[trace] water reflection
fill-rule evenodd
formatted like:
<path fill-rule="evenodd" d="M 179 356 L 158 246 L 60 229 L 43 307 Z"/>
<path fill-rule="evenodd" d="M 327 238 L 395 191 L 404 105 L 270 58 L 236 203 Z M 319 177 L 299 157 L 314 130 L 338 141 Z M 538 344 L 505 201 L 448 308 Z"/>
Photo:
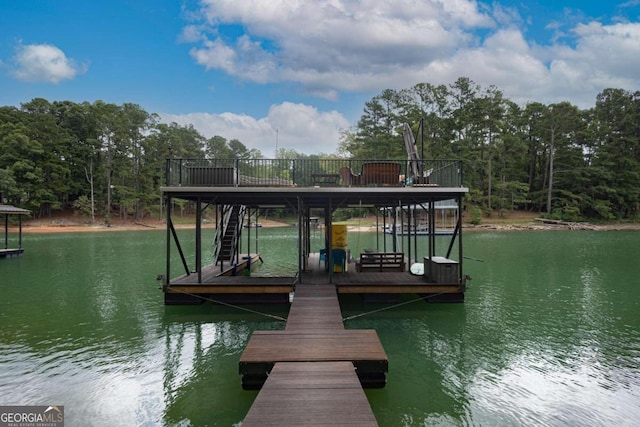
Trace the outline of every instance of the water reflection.
<path fill-rule="evenodd" d="M 465 253 L 484 262 L 465 261 L 465 272 L 473 276 L 465 304 L 431 304 L 420 302 L 348 321 L 347 328 L 376 328 L 389 358 L 390 366 L 387 388 L 366 392 L 380 425 L 636 425 L 640 420 L 640 289 L 635 285 L 640 269 L 636 259 L 640 243 L 637 233 L 539 232 L 533 233 L 466 233 Z M 237 360 L 253 329 L 281 329 L 283 323 L 212 304 L 165 308 L 154 276 L 164 272 L 164 232 L 142 232 L 133 234 L 106 234 L 28 235 L 26 256 L 0 261 L 0 282 L 3 292 L 0 317 L 0 404 L 64 404 L 70 425 L 232 425 L 240 423 L 257 394 L 241 390 Z M 265 262 L 271 268 L 291 265 L 290 247 L 296 235 L 290 230 L 260 230 Z M 342 303 L 345 317 L 375 309 L 381 306 L 353 300 Z M 352 248 L 376 245 L 372 232 L 349 237 Z M 280 316 L 287 314 L 282 307 L 254 307 Z"/>
<path fill-rule="evenodd" d="M 188 313 L 189 308 L 181 307 L 168 307 L 163 329 L 164 348 L 162 354 L 163 365 L 164 423 L 171 425 L 206 425 L 212 423 L 222 425 L 232 425 L 239 424 L 247 412 L 257 393 L 242 391 L 238 369 L 238 360 L 253 330 L 281 329 L 285 323 L 265 320 L 257 315 L 241 315 L 227 307 L 215 307 L 210 306 L 190 307 L 200 314 Z M 272 307 L 270 311 L 287 309 L 285 307 Z"/>

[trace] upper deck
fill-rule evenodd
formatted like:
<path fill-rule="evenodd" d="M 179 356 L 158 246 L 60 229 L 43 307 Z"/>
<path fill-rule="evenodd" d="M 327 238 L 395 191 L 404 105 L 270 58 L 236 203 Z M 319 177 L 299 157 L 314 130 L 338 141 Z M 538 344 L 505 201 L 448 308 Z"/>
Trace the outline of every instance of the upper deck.
<path fill-rule="evenodd" d="M 326 206 L 328 200 L 346 207 L 354 204 L 365 205 L 378 205 L 411 199 L 415 202 L 457 199 L 469 191 L 462 186 L 462 163 L 458 160 L 433 160 L 417 161 L 330 159 L 169 159 L 167 163 L 166 176 L 167 185 L 161 189 L 165 195 L 190 200 L 214 201 L 223 204 L 242 204 L 251 206 L 270 205 L 296 205 L 301 198 L 307 206 Z"/>

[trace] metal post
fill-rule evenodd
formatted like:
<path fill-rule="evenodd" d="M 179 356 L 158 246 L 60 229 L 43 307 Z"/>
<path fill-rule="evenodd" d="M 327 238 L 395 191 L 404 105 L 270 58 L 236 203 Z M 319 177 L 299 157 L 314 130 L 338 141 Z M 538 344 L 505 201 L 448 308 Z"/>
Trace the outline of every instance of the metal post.
<path fill-rule="evenodd" d="M 251 247 L 251 232 L 252 228 L 251 223 L 251 208 L 247 208 L 248 213 L 248 217 L 247 238 L 247 254 L 250 258 L 251 251 L 250 249 Z M 255 228 L 257 234 L 257 218 L 258 217 L 254 218 L 253 228 Z M 239 246 L 236 251 L 237 254 L 239 254 L 240 250 Z M 241 229 L 242 228 L 242 224 L 240 224 Z"/>
<path fill-rule="evenodd" d="M 4 215 L 5 221 L 5 241 L 5 245 L 4 249 L 8 249 L 8 214 L 6 214 Z"/>
<path fill-rule="evenodd" d="M 302 279 L 303 265 L 302 259 L 303 249 L 303 232 L 302 228 L 303 220 L 303 207 L 302 200 L 299 196 L 297 200 L 298 201 L 297 205 L 298 215 L 298 277 Z"/>
<path fill-rule="evenodd" d="M 166 236 L 166 270 L 165 283 L 168 284 L 170 279 L 170 269 L 171 249 L 170 251 L 171 243 L 171 214 L 172 210 L 171 208 L 172 204 L 171 197 L 169 196 L 167 197 L 166 218 L 167 223 Z"/>
<path fill-rule="evenodd" d="M 329 283 L 333 283 L 333 269 L 332 244 L 332 212 L 333 214 L 332 205 L 332 200 L 329 198 L 328 209 L 325 213 L 325 220 L 327 233 L 326 242 L 327 259 L 327 263 L 329 267 Z"/>
<path fill-rule="evenodd" d="M 462 283 L 463 271 L 463 254 L 462 231 L 462 215 L 460 214 L 460 210 L 462 206 L 462 198 L 460 195 L 457 199 L 458 207 L 458 224 L 460 225 L 459 230 L 458 244 L 459 258 L 459 264 L 458 268 L 459 272 L 459 283 L 463 284 Z"/>
<path fill-rule="evenodd" d="M 202 199 L 198 198 L 196 204 L 196 236 L 195 243 L 196 247 L 195 262 L 198 275 L 198 283 L 202 283 L 202 258 L 201 254 L 202 248 L 201 223 L 202 218 L 201 205 L 201 200 Z"/>
<path fill-rule="evenodd" d="M 421 159 L 423 163 L 421 170 L 422 170 L 422 174 L 424 175 L 425 166 L 424 163 L 425 159 L 424 154 L 424 118 L 420 118 L 421 142 Z M 421 179 L 423 178 L 422 176 Z"/>

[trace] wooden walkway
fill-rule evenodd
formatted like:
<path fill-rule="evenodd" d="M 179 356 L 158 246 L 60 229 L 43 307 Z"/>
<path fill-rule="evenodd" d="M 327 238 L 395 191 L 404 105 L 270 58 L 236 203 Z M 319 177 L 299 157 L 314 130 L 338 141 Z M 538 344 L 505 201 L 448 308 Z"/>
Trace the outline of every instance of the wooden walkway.
<path fill-rule="evenodd" d="M 359 383 L 352 364 L 348 362 L 281 362 L 276 364 L 263 388 L 256 398 L 249 412 L 242 423 L 242 427 L 257 426 L 299 426 L 312 425 L 338 426 L 342 425 L 357 426 L 376 426 L 377 423 L 363 390 Z"/>
<path fill-rule="evenodd" d="M 378 387 L 384 386 L 388 364 L 387 357 L 375 330 L 345 330 L 336 292 L 334 285 L 297 285 L 295 294 L 285 329 L 280 331 L 257 331 L 253 333 L 240 359 L 239 368 L 245 388 L 258 388 L 265 383 L 243 423 L 243 427 L 268 425 L 289 426 L 320 425 L 377 425 L 361 384 L 372 384 Z"/>

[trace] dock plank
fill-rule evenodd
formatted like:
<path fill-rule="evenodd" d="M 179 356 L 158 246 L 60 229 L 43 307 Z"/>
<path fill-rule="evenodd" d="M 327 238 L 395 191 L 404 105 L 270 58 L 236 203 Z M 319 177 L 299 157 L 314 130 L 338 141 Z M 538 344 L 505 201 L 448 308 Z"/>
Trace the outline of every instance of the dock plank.
<path fill-rule="evenodd" d="M 289 331 L 300 330 L 325 330 L 334 329 L 343 330 L 344 326 L 342 318 L 342 314 L 336 294 L 335 286 L 331 285 L 297 285 L 295 293 L 293 303 L 290 309 L 285 330 Z"/>
<path fill-rule="evenodd" d="M 374 426 L 378 425 L 351 362 L 330 362 L 292 363 L 282 362 L 275 365 L 270 375 L 243 422 L 243 427 L 262 426 L 318 426 L 322 425 L 343 426 Z"/>
<path fill-rule="evenodd" d="M 387 357 L 375 330 L 343 330 L 300 332 L 285 331 L 257 331 L 253 333 L 240 359 L 240 364 L 261 363 L 268 361 L 272 362 L 297 361 L 361 361 L 365 360 L 376 361 L 386 361 Z"/>

